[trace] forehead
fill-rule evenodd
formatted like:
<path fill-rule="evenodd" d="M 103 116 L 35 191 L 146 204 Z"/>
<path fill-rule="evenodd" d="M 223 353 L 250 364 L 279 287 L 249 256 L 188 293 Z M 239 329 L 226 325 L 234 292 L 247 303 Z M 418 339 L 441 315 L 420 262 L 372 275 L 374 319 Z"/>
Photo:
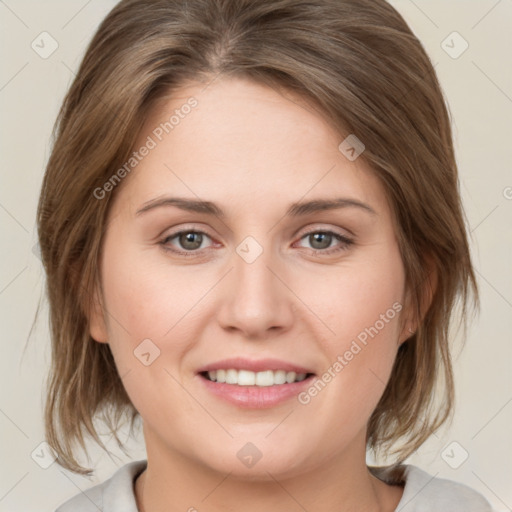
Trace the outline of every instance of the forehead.
<path fill-rule="evenodd" d="M 344 137 L 306 99 L 244 79 L 219 79 L 208 85 L 193 83 L 181 88 L 155 105 L 142 128 L 134 150 L 151 147 L 137 163 L 126 184 L 133 208 L 162 194 L 171 193 L 175 195 L 202 198 L 221 203 L 228 197 L 231 204 L 249 208 L 267 207 L 269 202 L 278 204 L 281 200 L 287 204 L 303 198 L 349 196 L 374 205 L 376 209 L 385 208 L 384 192 L 373 172 L 361 157 L 351 162 L 338 148 Z"/>

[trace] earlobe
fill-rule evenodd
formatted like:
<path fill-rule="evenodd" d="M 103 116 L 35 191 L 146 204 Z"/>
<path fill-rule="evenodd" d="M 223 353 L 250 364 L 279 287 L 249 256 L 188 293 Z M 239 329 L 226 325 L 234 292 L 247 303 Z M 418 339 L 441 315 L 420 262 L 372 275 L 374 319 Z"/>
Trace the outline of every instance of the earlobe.
<path fill-rule="evenodd" d="M 415 334 L 416 331 L 410 327 L 401 332 L 398 342 L 399 347 Z"/>
<path fill-rule="evenodd" d="M 406 319 L 403 323 L 403 326 L 400 332 L 397 343 L 399 347 L 408 340 L 408 339 L 412 337 L 416 331 L 415 327 L 410 321 Z"/>
<path fill-rule="evenodd" d="M 409 295 L 409 290 L 408 290 L 406 302 L 406 315 L 403 322 L 403 327 L 399 337 L 398 344 L 400 345 L 406 341 L 414 335 L 418 329 L 430 307 L 437 287 L 437 274 L 436 267 L 431 257 L 427 257 L 427 264 L 428 272 L 424 281 L 423 290 L 420 299 L 420 303 L 417 311 L 413 311 L 412 304 L 414 303 Z"/>
<path fill-rule="evenodd" d="M 89 310 L 88 318 L 89 324 L 89 332 L 91 337 L 96 341 L 102 343 L 108 343 L 108 339 L 104 311 L 97 286 L 96 285 L 93 295 Z"/>
<path fill-rule="evenodd" d="M 401 319 L 400 332 L 398 337 L 397 344 L 399 347 L 414 335 L 415 330 L 416 332 L 417 324 L 414 318 L 418 316 L 414 314 L 413 307 L 414 302 L 412 293 L 409 286 L 407 286 L 405 293 L 404 301 Z"/>

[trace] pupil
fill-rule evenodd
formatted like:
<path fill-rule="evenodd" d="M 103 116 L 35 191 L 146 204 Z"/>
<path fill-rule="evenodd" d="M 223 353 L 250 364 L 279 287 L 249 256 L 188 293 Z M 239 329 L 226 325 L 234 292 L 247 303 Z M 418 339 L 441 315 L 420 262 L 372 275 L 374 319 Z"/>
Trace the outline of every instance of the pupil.
<path fill-rule="evenodd" d="M 317 249 L 321 249 L 329 247 L 331 241 L 332 235 L 331 235 L 324 233 L 317 233 L 310 236 L 314 237 L 312 239 L 312 246 Z M 319 241 L 320 243 L 320 247 L 315 247 L 315 244 Z M 323 246 L 322 244 L 322 240 L 324 243 L 326 239 L 327 240 L 327 244 L 323 243 Z"/>
<path fill-rule="evenodd" d="M 183 235 L 181 235 L 180 240 L 181 245 L 185 248 L 190 249 L 196 249 L 200 247 L 201 245 L 202 239 L 202 235 L 199 233 L 190 232 Z M 195 242 L 194 237 L 197 237 Z"/>

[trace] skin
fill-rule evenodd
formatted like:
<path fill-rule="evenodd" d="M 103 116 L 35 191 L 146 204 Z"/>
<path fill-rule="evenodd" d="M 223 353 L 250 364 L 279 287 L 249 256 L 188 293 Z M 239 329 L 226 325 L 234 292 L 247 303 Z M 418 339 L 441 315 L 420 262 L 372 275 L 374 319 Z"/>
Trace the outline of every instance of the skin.
<path fill-rule="evenodd" d="M 304 100 L 243 79 L 222 78 L 207 86 L 191 83 L 157 106 L 142 128 L 137 148 L 143 145 L 153 130 L 193 95 L 199 104 L 142 160 L 116 191 L 100 262 L 102 285 L 96 292 L 97 306 L 90 316 L 90 335 L 98 342 L 109 343 L 126 391 L 142 417 L 149 466 L 134 486 L 139 508 L 148 512 L 245 510 L 250 511 L 378 511 L 395 511 L 403 488 L 387 485 L 369 474 L 365 461 L 366 423 L 384 391 L 400 343 L 410 335 L 405 307 L 305 406 L 294 398 L 269 409 L 241 409 L 207 392 L 197 373 L 199 366 L 237 355 L 251 359 L 276 358 L 305 366 L 320 375 L 330 367 L 362 330 L 373 325 L 395 303 L 405 304 L 405 277 L 389 206 L 382 186 L 361 157 L 351 163 L 337 148 L 344 138 Z M 284 216 L 293 201 L 348 197 L 369 204 L 376 214 L 352 207 L 314 213 L 298 218 Z M 135 214 L 148 201 L 168 195 L 213 201 L 225 211 L 225 218 L 166 206 Z M 202 246 L 190 257 L 164 250 L 162 240 L 181 229 L 204 231 Z M 263 253 L 249 265 L 235 250 L 248 235 L 261 245 Z M 133 355 L 143 339 L 151 339 L 161 354 L 147 367 Z M 349 247 L 333 238 L 323 246 L 305 234 L 309 229 L 333 231 L 354 240 Z M 249 441 L 262 453 L 262 458 L 250 469 L 240 462 L 236 453 Z M 176 236 L 166 241 L 166 248 L 187 252 Z"/>

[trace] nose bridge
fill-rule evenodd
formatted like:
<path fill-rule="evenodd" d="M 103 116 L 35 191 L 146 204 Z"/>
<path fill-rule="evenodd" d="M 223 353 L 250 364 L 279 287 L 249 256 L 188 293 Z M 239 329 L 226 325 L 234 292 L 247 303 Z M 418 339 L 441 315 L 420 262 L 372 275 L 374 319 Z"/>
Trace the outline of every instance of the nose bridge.
<path fill-rule="evenodd" d="M 292 296 L 283 283 L 275 274 L 279 274 L 281 266 L 277 260 L 273 257 L 274 253 L 271 248 L 265 248 L 253 237 L 247 237 L 237 246 L 233 256 L 233 270 L 230 274 L 230 283 L 228 292 L 224 297 L 219 314 L 219 321 L 224 328 L 241 330 L 246 337 L 254 337 L 265 336 L 269 330 L 283 330 L 288 328 L 293 322 Z"/>

